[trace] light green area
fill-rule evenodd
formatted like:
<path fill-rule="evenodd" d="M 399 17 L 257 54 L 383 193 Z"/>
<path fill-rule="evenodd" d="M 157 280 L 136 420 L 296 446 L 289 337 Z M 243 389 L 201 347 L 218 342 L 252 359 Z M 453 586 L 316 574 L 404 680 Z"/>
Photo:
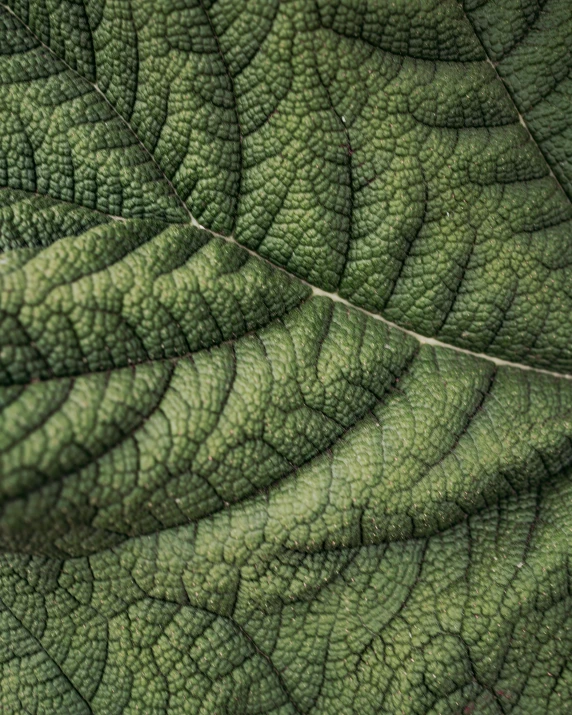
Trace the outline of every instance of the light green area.
<path fill-rule="evenodd" d="M 571 19 L 567 0 L 190 0 L 0 0 L 0 711 L 9 715 L 339 715 L 568 715 L 572 698 L 572 379 L 572 331 L 572 224 Z M 528 365 L 530 371 L 460 352 L 457 346 Z M 450 347 L 423 345 L 401 327 L 438 338 Z M 338 294 L 347 304 L 313 294 L 312 286 Z"/>

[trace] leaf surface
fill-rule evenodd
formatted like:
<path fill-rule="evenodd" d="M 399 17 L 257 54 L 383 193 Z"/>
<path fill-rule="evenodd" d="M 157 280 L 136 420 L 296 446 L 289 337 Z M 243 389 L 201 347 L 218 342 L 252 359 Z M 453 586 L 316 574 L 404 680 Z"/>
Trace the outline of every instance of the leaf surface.
<path fill-rule="evenodd" d="M 15 0 L 0 3 L 0 687 L 0 707 L 6 713 L 288 714 L 293 713 L 517 714 L 567 713 L 572 695 L 570 565 L 572 517 L 572 268 L 570 17 L 566 1 L 465 0 L 332 1 L 173 0 L 61 2 Z"/>

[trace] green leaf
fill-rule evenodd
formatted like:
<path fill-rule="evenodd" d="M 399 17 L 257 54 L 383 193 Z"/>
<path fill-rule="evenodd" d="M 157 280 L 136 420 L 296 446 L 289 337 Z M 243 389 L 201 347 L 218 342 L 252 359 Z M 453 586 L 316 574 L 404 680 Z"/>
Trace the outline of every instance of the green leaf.
<path fill-rule="evenodd" d="M 0 710 L 10 715 L 237 714 L 567 715 L 572 697 L 572 119 L 572 20 L 568 0 L 82 0 L 0 0 Z"/>

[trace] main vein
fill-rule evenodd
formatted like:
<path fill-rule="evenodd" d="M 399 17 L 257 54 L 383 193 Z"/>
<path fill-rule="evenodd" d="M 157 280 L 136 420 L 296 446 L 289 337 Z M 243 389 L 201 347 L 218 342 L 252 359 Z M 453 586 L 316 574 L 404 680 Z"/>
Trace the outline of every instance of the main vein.
<path fill-rule="evenodd" d="M 379 321 L 416 339 L 419 343 L 451 350 L 480 359 L 487 360 L 499 366 L 505 366 L 547 375 L 562 379 L 572 380 L 572 374 L 558 372 L 510 361 L 443 342 L 435 338 L 426 336 L 403 327 L 378 314 L 356 305 L 334 292 L 329 292 L 319 288 L 289 271 L 277 263 L 242 244 L 232 235 L 227 235 L 216 232 L 200 224 L 161 167 L 127 120 L 108 99 L 96 83 L 91 81 L 76 70 L 44 43 L 20 17 L 8 6 L 0 1 L 0 6 L 20 23 L 38 43 L 69 71 L 83 81 L 89 84 L 133 136 L 139 146 L 169 186 L 172 193 L 186 213 L 192 226 L 206 232 L 210 235 L 237 245 L 256 259 L 264 262 L 310 288 L 314 296 L 321 296 L 346 306 L 350 309 L 359 311 L 373 319 Z M 518 115 L 521 123 L 526 129 L 532 141 L 538 148 L 545 160 L 549 173 L 562 191 L 566 195 L 541 149 L 531 133 L 513 98 L 486 51 L 485 47 L 475 31 L 475 35 L 481 44 L 487 60 L 507 91 Z M 109 215 L 110 219 L 124 221 L 123 217 Z"/>

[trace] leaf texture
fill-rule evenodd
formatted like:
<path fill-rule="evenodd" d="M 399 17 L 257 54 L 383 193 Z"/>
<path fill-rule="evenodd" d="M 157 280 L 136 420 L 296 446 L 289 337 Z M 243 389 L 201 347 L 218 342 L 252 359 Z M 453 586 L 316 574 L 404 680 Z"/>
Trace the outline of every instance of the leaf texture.
<path fill-rule="evenodd" d="M 344 713 L 426 715 L 568 713 L 572 694 L 571 588 L 572 490 L 572 246 L 570 82 L 572 16 L 565 0 L 395 0 L 85 0 L 1 0 L 0 10 L 0 710 L 10 714 L 274 715 Z"/>

